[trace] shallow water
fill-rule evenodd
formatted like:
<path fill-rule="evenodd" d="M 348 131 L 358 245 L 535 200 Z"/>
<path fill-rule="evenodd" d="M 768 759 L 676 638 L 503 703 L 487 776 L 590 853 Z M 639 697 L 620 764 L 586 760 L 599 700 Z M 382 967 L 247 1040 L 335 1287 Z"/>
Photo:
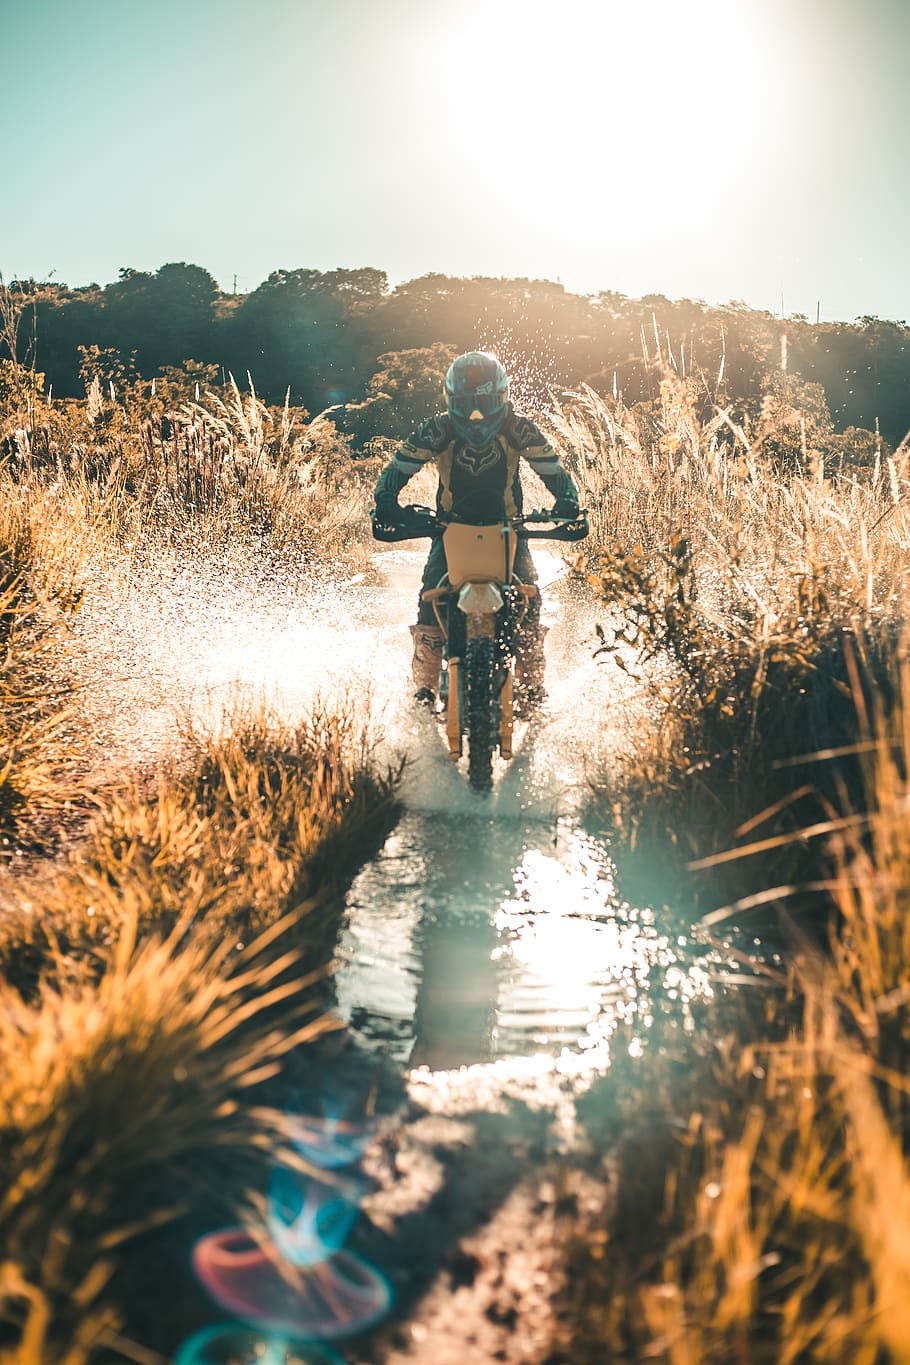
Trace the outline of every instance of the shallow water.
<path fill-rule="evenodd" d="M 586 818 L 587 775 L 622 747 L 629 715 L 642 703 L 630 678 L 613 664 L 595 660 L 597 608 L 568 574 L 561 558 L 540 546 L 534 552 L 544 592 L 549 707 L 531 726 L 518 726 L 515 759 L 497 762 L 493 792 L 482 798 L 469 790 L 463 766 L 450 763 L 438 724 L 411 702 L 409 624 L 413 621 L 424 549 L 419 546 L 380 550 L 370 571 L 312 587 L 295 575 L 265 579 L 248 560 L 206 566 L 205 557 L 165 560 L 141 581 L 106 579 L 75 623 L 70 650 L 85 679 L 84 702 L 103 762 L 151 762 L 176 743 L 182 722 L 215 724 L 239 695 L 266 700 L 286 720 L 302 714 L 316 699 L 357 698 L 388 756 L 405 753 L 404 816 L 379 854 L 357 877 L 346 900 L 335 981 L 338 1008 L 363 1046 L 380 1049 L 419 1079 L 481 1067 L 494 1076 L 593 1075 L 609 1065 L 611 1037 L 621 1022 L 626 1046 L 644 1045 L 657 1012 L 689 1028 L 688 1003 L 709 991 L 723 965 L 650 910 L 625 904 L 617 895 L 609 850 Z"/>
<path fill-rule="evenodd" d="M 509 814 L 465 813 L 450 814 L 410 809 L 376 860 L 359 875 L 348 897 L 337 986 L 339 1007 L 366 1044 L 380 1047 L 406 1067 L 445 1070 L 512 1058 L 550 1057 L 562 1072 L 596 1072 L 609 1064 L 609 1040 L 619 1022 L 637 1022 L 646 1034 L 657 1010 L 673 1002 L 685 1028 L 686 1004 L 693 996 L 709 992 L 712 966 L 701 951 L 693 954 L 684 935 L 662 932 L 653 913 L 624 904 L 615 894 L 612 865 L 602 843 L 564 815 L 551 825 Z"/>
<path fill-rule="evenodd" d="M 385 581 L 363 593 L 367 621 L 378 612 L 393 644 L 386 695 L 395 708 L 388 736 L 411 756 L 403 784 L 404 816 L 376 859 L 359 874 L 347 897 L 336 982 L 338 1007 L 364 1046 L 376 1048 L 411 1072 L 414 1085 L 441 1087 L 450 1100 L 455 1077 L 470 1090 L 556 1076 L 591 1077 L 610 1065 L 610 1039 L 621 1022 L 626 1045 L 643 1044 L 658 1012 L 690 1028 L 689 1001 L 711 993 L 721 962 L 645 908 L 629 906 L 617 894 L 609 848 L 586 824 L 587 774 L 622 744 L 628 715 L 640 701 L 626 673 L 594 659 L 596 609 L 569 580 L 561 558 L 539 548 L 534 552 L 546 597 L 548 709 L 533 725 L 518 727 L 515 759 L 496 763 L 493 793 L 484 797 L 469 791 L 464 766 L 450 762 L 438 724 L 409 704 L 407 633 L 422 556 L 406 550 L 380 557 Z"/>

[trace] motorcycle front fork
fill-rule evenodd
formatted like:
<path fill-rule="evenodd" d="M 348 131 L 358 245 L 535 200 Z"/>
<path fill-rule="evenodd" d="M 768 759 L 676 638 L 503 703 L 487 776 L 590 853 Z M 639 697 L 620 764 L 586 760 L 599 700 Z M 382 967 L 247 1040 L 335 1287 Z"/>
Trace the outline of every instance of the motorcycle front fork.
<path fill-rule="evenodd" d="M 439 679 L 438 694 L 445 707 L 447 736 L 450 755 L 454 760 L 461 756 L 464 707 L 461 668 L 469 635 L 479 634 L 494 637 L 501 662 L 500 673 L 502 680 L 498 693 L 498 725 L 499 749 L 503 758 L 511 758 L 514 721 L 514 700 L 513 677 L 515 628 L 524 615 L 529 601 L 537 589 L 521 584 L 505 587 L 506 606 L 498 618 L 480 617 L 478 621 L 466 616 L 457 608 L 453 593 L 440 589 L 428 591 L 425 596 L 432 601 L 436 617 L 446 636 L 444 664 Z"/>
<path fill-rule="evenodd" d="M 493 624 L 468 622 L 462 647 L 458 654 L 450 653 L 448 645 L 439 683 L 439 695 L 445 706 L 446 716 L 446 731 L 450 755 L 454 761 L 461 757 L 464 713 L 464 691 L 462 677 L 462 659 L 468 638 L 473 638 L 472 624 L 481 626 L 478 634 L 492 636 L 496 640 L 501 662 L 498 672 L 501 681 L 498 692 L 494 689 L 494 704 L 499 712 L 496 718 L 500 754 L 505 760 L 513 757 L 512 742 L 514 724 L 513 661 L 506 644 Z"/>

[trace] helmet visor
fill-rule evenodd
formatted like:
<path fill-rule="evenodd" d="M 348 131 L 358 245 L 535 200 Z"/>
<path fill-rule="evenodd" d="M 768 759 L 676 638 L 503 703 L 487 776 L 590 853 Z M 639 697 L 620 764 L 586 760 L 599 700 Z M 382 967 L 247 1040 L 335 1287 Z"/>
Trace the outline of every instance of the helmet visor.
<path fill-rule="evenodd" d="M 449 411 L 455 416 L 467 420 L 476 412 L 482 417 L 493 416 L 504 404 L 503 395 L 496 391 L 496 386 L 492 382 L 473 392 L 461 394 L 449 394 Z"/>

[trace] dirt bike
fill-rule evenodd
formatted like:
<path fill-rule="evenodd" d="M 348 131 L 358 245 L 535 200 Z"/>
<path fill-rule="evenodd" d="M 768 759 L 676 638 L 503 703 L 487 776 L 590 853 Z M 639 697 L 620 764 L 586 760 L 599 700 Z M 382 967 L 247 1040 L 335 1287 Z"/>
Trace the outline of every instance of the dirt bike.
<path fill-rule="evenodd" d="M 512 758 L 515 715 L 514 688 L 514 635 L 539 589 L 516 578 L 513 569 L 519 535 L 529 539 L 582 540 L 588 533 L 587 511 L 581 510 L 575 519 L 558 518 L 543 510 L 485 525 L 475 525 L 442 516 L 423 506 L 403 506 L 394 524 L 373 518 L 373 537 L 383 542 L 442 536 L 447 570 L 437 586 L 423 591 L 422 598 L 430 603 L 446 639 L 438 691 L 450 757 L 457 763 L 467 742 L 469 785 L 479 793 L 491 790 L 493 758 L 497 750 L 503 759 Z"/>

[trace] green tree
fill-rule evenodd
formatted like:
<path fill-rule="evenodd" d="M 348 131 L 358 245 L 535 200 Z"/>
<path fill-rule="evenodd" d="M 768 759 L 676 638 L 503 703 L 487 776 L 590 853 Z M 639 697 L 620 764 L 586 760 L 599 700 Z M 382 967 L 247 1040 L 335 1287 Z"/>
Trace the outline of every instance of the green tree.
<path fill-rule="evenodd" d="M 105 345 L 126 354 L 135 351 L 139 370 L 148 376 L 163 366 L 177 366 L 190 357 L 214 360 L 214 304 L 219 290 L 210 273 L 199 266 L 179 262 L 162 265 L 154 274 L 127 269 L 120 270 L 118 281 L 104 289 L 104 321 Z"/>
<path fill-rule="evenodd" d="M 312 269 L 276 270 L 244 300 L 231 320 L 230 369 L 236 373 L 252 372 L 265 400 L 275 402 L 290 388 L 293 401 L 302 400 L 310 410 L 321 410 L 339 400 L 344 391 L 340 381 L 332 383 L 339 355 L 338 328 L 345 308 L 341 300 L 322 286 L 322 273 Z"/>
<path fill-rule="evenodd" d="M 425 418 L 432 415 L 443 407 L 443 385 L 445 374 L 458 349 L 450 344 L 437 342 L 433 346 L 386 353 L 378 358 L 379 369 L 368 382 L 366 398 L 362 402 L 346 405 L 342 427 L 357 446 L 377 436 L 402 440 Z"/>

